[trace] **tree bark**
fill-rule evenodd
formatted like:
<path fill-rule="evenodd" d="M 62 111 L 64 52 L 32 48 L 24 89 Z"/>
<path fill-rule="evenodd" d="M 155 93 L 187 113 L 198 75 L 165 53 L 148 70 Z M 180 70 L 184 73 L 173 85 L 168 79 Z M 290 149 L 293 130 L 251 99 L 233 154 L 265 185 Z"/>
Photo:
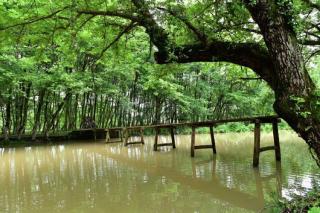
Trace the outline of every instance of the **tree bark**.
<path fill-rule="evenodd" d="M 288 22 L 289 18 L 279 11 L 286 11 L 292 9 L 284 5 L 277 5 L 277 2 L 273 0 L 258 0 L 255 5 L 247 3 L 247 7 L 253 18 L 259 26 L 274 66 L 275 86 L 274 90 L 276 101 L 274 104 L 275 111 L 304 139 L 315 154 L 318 165 L 320 166 L 320 115 L 319 117 L 320 107 L 315 103 L 318 98 L 315 93 L 315 86 L 310 77 L 305 67 L 301 49 L 293 29 Z"/>
<path fill-rule="evenodd" d="M 314 93 L 315 87 L 304 65 L 304 61 L 298 41 L 290 22 L 291 17 L 287 17 L 283 14 L 290 14 L 290 8 L 289 4 L 278 4 L 278 1 L 272 0 L 243 0 L 244 4 L 250 12 L 252 17 L 258 25 L 263 36 L 267 49 L 256 43 L 238 43 L 213 40 L 203 43 L 190 45 L 176 46 L 170 43 L 167 32 L 155 21 L 143 0 L 139 1 L 133 0 L 134 5 L 136 6 L 141 17 L 139 24 L 144 27 L 154 45 L 158 46 L 158 52 L 155 53 L 155 58 L 157 62 L 161 64 L 174 62 L 178 63 L 223 61 L 233 63 L 250 68 L 265 81 L 274 90 L 276 101 L 274 104 L 274 108 L 278 115 L 288 122 L 291 127 L 306 141 L 310 148 L 316 155 L 315 159 L 320 167 L 320 107 L 316 102 L 320 98 Z M 169 57 L 170 53 L 176 57 Z"/>

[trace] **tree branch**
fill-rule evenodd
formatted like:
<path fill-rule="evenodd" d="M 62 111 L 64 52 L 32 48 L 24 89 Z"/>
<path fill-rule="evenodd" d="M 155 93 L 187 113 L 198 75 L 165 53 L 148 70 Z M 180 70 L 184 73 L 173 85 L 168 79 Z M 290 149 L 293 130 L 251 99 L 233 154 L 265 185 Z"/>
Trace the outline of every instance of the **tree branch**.
<path fill-rule="evenodd" d="M 157 23 L 149 11 L 147 6 L 144 1 L 145 0 L 132 0 L 133 3 L 137 9 L 139 14 L 139 17 L 137 22 L 146 29 L 146 33 L 149 35 L 152 42 L 158 49 L 159 53 L 167 58 L 168 56 L 168 49 L 170 49 L 170 43 L 168 35 L 166 31 L 159 25 Z"/>
<path fill-rule="evenodd" d="M 304 2 L 311 7 L 320 11 L 320 5 L 317 4 L 312 2 L 309 0 L 303 0 L 303 2 Z"/>
<path fill-rule="evenodd" d="M 108 11 L 90 10 L 78 10 L 77 13 L 81 15 L 84 14 L 98 16 L 107 16 L 118 17 L 131 20 L 136 22 L 139 21 L 137 17 L 127 12 L 123 11 Z"/>
<path fill-rule="evenodd" d="M 111 43 L 104 47 L 104 48 L 97 59 L 97 60 L 101 59 L 101 58 L 108 49 L 112 46 L 118 41 L 119 41 L 122 36 L 126 33 L 128 32 L 136 26 L 138 25 L 134 22 L 132 22 L 124 29 L 123 29 Z"/>
<path fill-rule="evenodd" d="M 267 81 L 273 89 L 275 85 L 275 82 L 273 72 L 274 67 L 271 59 L 266 49 L 260 45 L 255 43 L 245 43 L 225 42 L 216 40 L 212 40 L 205 48 L 203 45 L 186 45 L 174 48 L 169 54 L 163 55 L 159 52 L 155 52 L 155 58 L 158 63 L 163 64 L 175 62 L 181 63 L 200 62 L 228 62 L 236 64 L 250 68 L 256 72 L 262 78 Z M 169 55 L 173 55 L 173 57 L 165 57 Z"/>
<path fill-rule="evenodd" d="M 314 46 L 320 45 L 320 40 L 303 40 L 298 42 L 303 45 Z"/>
<path fill-rule="evenodd" d="M 70 8 L 70 6 L 67 6 L 50 14 L 45 16 L 43 16 L 36 18 L 23 22 L 15 24 L 1 28 L 0 27 L 0 31 L 6 30 L 12 28 L 19 26 L 23 26 L 35 23 L 39 21 L 51 18 L 57 14 L 67 9 L 68 8 Z"/>
<path fill-rule="evenodd" d="M 184 23 L 188 28 L 189 29 L 197 36 L 198 40 L 204 44 L 205 46 L 207 43 L 207 36 L 193 25 L 185 16 L 183 16 L 172 10 L 161 7 L 157 7 L 159 10 L 167 12 L 171 15 Z"/>

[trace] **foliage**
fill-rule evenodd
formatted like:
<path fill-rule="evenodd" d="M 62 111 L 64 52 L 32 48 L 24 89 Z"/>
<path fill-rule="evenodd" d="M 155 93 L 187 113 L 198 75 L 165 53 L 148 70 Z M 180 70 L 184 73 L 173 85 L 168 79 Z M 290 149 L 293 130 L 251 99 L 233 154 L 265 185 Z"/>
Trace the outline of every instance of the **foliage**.
<path fill-rule="evenodd" d="M 319 189 L 313 189 L 313 190 L 309 192 L 305 195 L 292 195 L 291 194 L 292 198 L 290 201 L 286 200 L 281 200 L 275 201 L 275 204 L 272 211 L 275 212 L 282 212 L 286 213 L 297 212 L 305 212 L 312 213 L 319 212 L 320 208 L 320 198 Z"/>
<path fill-rule="evenodd" d="M 2 118 L 0 122 L 4 134 L 6 129 L 12 134 L 68 130 L 78 128 L 82 120 L 88 116 L 94 118 L 99 127 L 205 120 L 274 114 L 272 107 L 274 101 L 273 92 L 254 72 L 247 68 L 224 62 L 183 64 L 157 65 L 153 56 L 157 51 L 148 32 L 134 17 L 138 16 L 134 2 L 129 0 L 121 1 L 54 1 L 49 4 L 45 0 L 29 1 L 21 1 L 5 0 L 0 3 L 0 89 L 0 111 Z M 208 40 L 247 42 L 255 42 L 264 47 L 263 39 L 243 2 L 237 0 L 221 2 L 203 1 L 147 1 L 145 5 L 168 34 L 170 45 L 177 47 L 199 42 L 196 34 L 190 26 L 200 30 L 204 34 L 209 35 Z M 318 18 L 318 14 L 307 16 L 312 10 L 309 5 L 299 0 L 292 1 L 278 1 L 283 15 L 290 16 L 294 28 L 300 40 L 309 40 L 310 36 L 305 30 L 308 26 L 313 27 L 311 22 Z M 217 131 L 248 131 L 252 129 L 250 125 L 228 124 L 217 127 Z M 307 66 L 312 67 L 311 77 L 319 86 L 318 64 L 316 58 L 311 58 Z M 107 11 L 107 15 L 99 15 L 82 11 Z M 313 55 L 312 48 L 304 48 L 305 56 Z M 301 102 L 296 98 L 298 110 Z M 308 112 L 302 111 L 303 116 L 308 116 Z M 318 35 L 319 31 L 314 31 L 312 35 Z"/>

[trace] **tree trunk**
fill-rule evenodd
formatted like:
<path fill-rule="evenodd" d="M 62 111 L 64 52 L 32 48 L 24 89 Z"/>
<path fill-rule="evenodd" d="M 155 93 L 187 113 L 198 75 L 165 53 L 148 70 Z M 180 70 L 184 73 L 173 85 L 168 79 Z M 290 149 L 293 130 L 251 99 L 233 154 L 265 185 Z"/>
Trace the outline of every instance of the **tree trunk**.
<path fill-rule="evenodd" d="M 21 118 L 20 125 L 18 129 L 18 140 L 21 140 L 22 134 L 26 133 L 25 132 L 26 125 L 28 113 L 29 105 L 29 101 L 31 89 L 31 83 L 28 83 L 25 89 L 25 97 L 22 99 L 23 103 L 21 113 Z"/>
<path fill-rule="evenodd" d="M 158 48 L 158 52 L 155 53 L 155 58 L 157 62 L 161 64 L 174 62 L 178 63 L 222 61 L 233 63 L 250 68 L 263 79 L 264 79 L 275 92 L 276 101 L 274 107 L 279 116 L 286 120 L 289 124 L 308 144 L 311 149 L 316 155 L 315 159 L 320 167 L 320 107 L 317 101 L 320 97 L 315 94 L 315 87 L 304 65 L 304 61 L 291 23 L 293 19 L 290 15 L 293 9 L 289 6 L 292 1 L 264 0 L 244 0 L 242 1 L 249 11 L 252 17 L 258 25 L 263 36 L 267 49 L 257 43 L 245 43 L 222 41 L 211 39 L 210 41 L 179 46 L 169 45 L 169 39 L 168 34 L 162 26 L 156 22 L 152 14 L 149 12 L 148 7 L 144 0 L 134 0 L 133 2 L 136 7 L 140 16 L 138 18 L 139 24 L 144 27 L 149 35 L 151 40 Z M 197 33 L 192 25 L 190 29 Z M 169 57 L 168 54 L 174 54 L 175 57 Z"/>
<path fill-rule="evenodd" d="M 7 141 L 9 140 L 10 131 L 11 117 L 11 95 L 10 95 L 7 102 L 6 107 L 5 119 L 5 123 L 3 131 L 4 135 L 4 140 Z"/>
<path fill-rule="evenodd" d="M 276 82 L 274 82 L 275 88 L 275 94 L 276 100 L 274 108 L 278 115 L 288 122 L 288 123 L 307 143 L 316 156 L 318 165 L 320 166 L 320 118 L 319 114 L 320 108 L 316 103 L 317 98 L 315 94 L 315 87 L 305 67 L 301 51 L 298 44 L 296 36 L 293 29 L 287 21 L 291 17 L 286 17 L 280 13 L 280 9 L 285 11 L 291 8 L 277 5 L 276 1 L 271 1 L 259 0 L 255 5 L 249 4 L 247 6 L 254 20 L 258 23 L 274 65 Z"/>
<path fill-rule="evenodd" d="M 71 95 L 70 91 L 67 91 L 67 92 L 64 98 L 58 105 L 56 110 L 53 114 L 51 118 L 47 123 L 47 125 L 44 131 L 44 134 L 47 140 L 49 137 L 49 135 L 48 134 L 51 129 L 55 126 L 56 121 L 58 118 L 59 114 L 61 111 L 66 101 Z"/>
<path fill-rule="evenodd" d="M 32 139 L 33 141 L 36 140 L 37 130 L 38 130 L 40 126 L 40 122 L 42 107 L 44 103 L 45 89 L 42 89 L 39 93 L 39 98 L 38 103 L 37 110 L 35 114 L 35 121 L 34 126 L 32 130 Z"/>

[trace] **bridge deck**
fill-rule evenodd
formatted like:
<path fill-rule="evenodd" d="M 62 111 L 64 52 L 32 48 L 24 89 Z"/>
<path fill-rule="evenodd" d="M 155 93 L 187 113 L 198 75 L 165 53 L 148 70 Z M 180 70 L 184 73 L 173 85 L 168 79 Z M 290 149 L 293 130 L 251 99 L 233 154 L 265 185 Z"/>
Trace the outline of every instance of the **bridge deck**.
<path fill-rule="evenodd" d="M 92 131 L 93 133 L 95 141 L 97 138 L 97 134 L 105 134 L 106 142 L 111 142 L 110 133 L 114 132 L 118 132 L 120 140 L 112 142 L 123 142 L 123 136 L 124 138 L 124 145 L 126 146 L 132 144 L 144 144 L 144 129 L 155 129 L 154 151 L 158 151 L 158 147 L 169 146 L 176 148 L 175 141 L 175 129 L 178 127 L 192 127 L 191 140 L 191 157 L 194 157 L 196 149 L 204 149 L 208 148 L 213 150 L 213 154 L 216 154 L 216 150 L 214 134 L 213 127 L 215 127 L 222 124 L 234 122 L 247 122 L 255 124 L 254 133 L 254 141 L 253 164 L 254 168 L 258 166 L 260 153 L 269 150 L 275 150 L 275 157 L 277 161 L 281 161 L 278 127 L 278 123 L 281 121 L 278 116 L 259 116 L 255 117 L 235 118 L 229 119 L 213 120 L 193 122 L 186 122 L 166 124 L 160 124 L 141 126 L 118 127 L 106 128 L 82 129 L 76 130 L 72 132 L 73 134 L 78 133 Z M 261 149 L 260 144 L 261 124 L 272 124 L 273 130 L 274 142 L 274 146 L 262 147 Z M 206 127 L 210 128 L 210 132 L 211 144 L 207 145 L 198 146 L 195 144 L 196 128 L 200 127 Z M 172 143 L 158 144 L 160 132 L 160 129 L 169 129 L 171 137 Z M 129 138 L 132 136 L 132 132 L 138 133 L 141 140 L 129 142 Z"/>

